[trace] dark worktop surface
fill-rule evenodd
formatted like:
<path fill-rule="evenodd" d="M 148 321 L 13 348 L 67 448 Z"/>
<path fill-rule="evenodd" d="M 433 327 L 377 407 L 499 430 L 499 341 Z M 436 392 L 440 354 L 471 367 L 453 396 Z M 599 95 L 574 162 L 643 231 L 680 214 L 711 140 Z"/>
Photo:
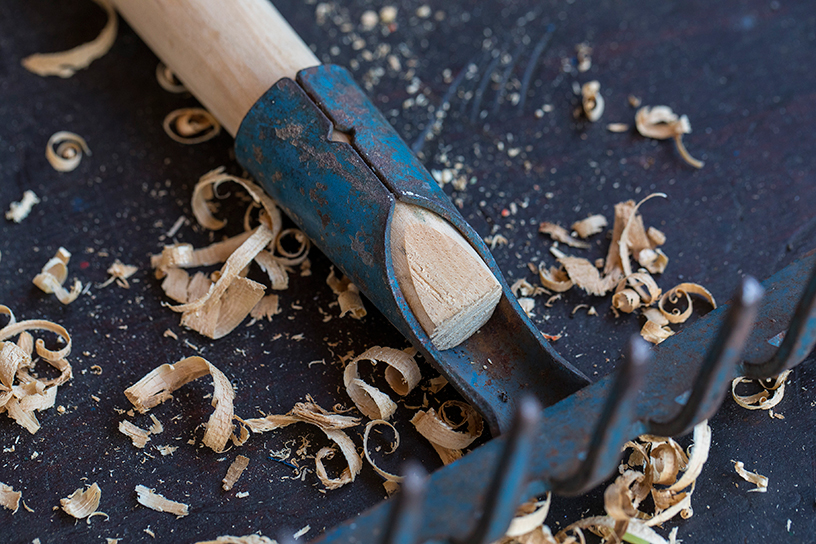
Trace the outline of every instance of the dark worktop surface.
<path fill-rule="evenodd" d="M 331 264 L 313 248 L 311 277 L 294 274 L 281 300 L 284 311 L 271 322 L 240 328 L 222 340 L 212 341 L 179 327 L 149 269 L 149 255 L 161 249 L 164 234 L 180 215 L 193 219 L 188 202 L 197 177 L 220 164 L 240 174 L 232 158 L 228 134 L 198 146 L 181 146 L 165 136 L 160 123 L 170 110 L 197 104 L 191 96 L 166 93 L 155 81 L 156 58 L 124 22 L 112 51 L 70 79 L 42 78 L 24 71 L 19 60 L 30 53 L 63 50 L 95 37 L 105 20 L 95 3 L 7 0 L 0 4 L 0 210 L 32 188 L 43 201 L 21 225 L 0 219 L 0 301 L 21 319 L 48 318 L 64 325 L 73 335 L 74 379 L 57 394 L 65 414 L 52 409 L 38 415 L 43 427 L 35 436 L 0 415 L 0 480 L 20 491 L 31 511 L 0 511 L 1 540 L 9 542 L 152 541 L 192 542 L 227 534 L 294 532 L 309 523 L 308 539 L 384 499 L 381 480 L 367 465 L 355 484 L 323 494 L 313 472 L 302 481 L 286 479 L 293 470 L 268 458 L 288 440 L 308 434 L 314 451 L 326 443 L 313 429 L 301 427 L 252 438 L 246 446 L 218 455 L 200 445 L 212 390 L 208 379 L 196 380 L 154 411 L 166 429 L 139 451 L 116 428 L 129 405 L 122 391 L 155 366 L 199 353 L 225 372 L 237 388 L 237 414 L 284 413 L 309 393 L 324 407 L 350 402 L 342 388 L 340 357 L 376 345 L 404 347 L 406 343 L 372 307 L 364 321 L 336 318 L 324 323 L 322 311 L 338 315 L 325 280 Z M 555 262 L 536 226 L 542 219 L 567 225 L 594 212 L 611 218 L 614 203 L 658 191 L 669 196 L 643 205 L 645 222 L 666 231 L 670 265 L 658 281 L 665 289 L 685 280 L 704 284 L 719 301 L 726 301 L 744 273 L 763 279 L 814 247 L 816 127 L 816 9 L 808 2 L 742 0 L 718 2 L 484 2 L 431 2 L 427 20 L 414 15 L 421 3 L 401 1 L 395 25 L 366 32 L 359 27 L 364 1 L 332 3 L 323 20 L 315 3 L 280 2 L 278 7 L 323 61 L 347 66 L 408 144 L 415 144 L 426 167 L 440 170 L 457 164 L 472 182 L 462 191 L 446 189 L 479 234 L 502 234 L 510 243 L 493 250 L 509 281 L 534 278 L 526 263 Z M 816 372 L 810 359 L 792 373 L 778 419 L 737 407 L 730 397 L 712 421 L 712 452 L 693 495 L 694 517 L 670 522 L 685 542 L 812 542 L 816 533 L 816 461 L 814 440 Z M 564 335 L 554 347 L 594 380 L 613 369 L 626 338 L 642 324 L 635 315 L 615 319 L 606 300 L 571 291 L 550 310 L 538 298 L 535 322 L 544 333 Z M 682 163 L 672 143 L 607 132 L 607 122 L 633 122 L 630 94 L 688 115 L 694 132 L 683 139 L 691 154 L 707 162 L 701 171 Z M 68 307 L 36 289 L 30 281 L 60 245 L 73 252 L 69 275 L 91 283 L 90 291 Z M 62 129 L 84 135 L 93 153 L 72 173 L 56 173 L 43 158 L 47 137 Z M 414 411 L 401 407 L 395 417 L 403 445 L 381 464 L 393 470 L 407 457 L 419 458 L 429 470 L 439 465 L 434 453 L 407 423 Z M 84 483 L 97 482 L 103 490 L 100 508 L 111 517 L 77 522 L 53 506 Z M 574 119 L 573 83 L 599 79 L 607 108 L 598 124 Z M 603 514 L 601 489 L 579 499 L 555 499 L 548 523 L 554 529 L 586 515 Z M 138 506 L 133 488 L 140 483 L 191 505 L 191 514 L 182 520 Z M 98 288 L 115 258 L 140 267 L 129 288 Z M 733 472 L 731 458 L 771 478 L 768 493 L 755 493 Z M 238 452 L 251 458 L 249 467 L 231 493 L 221 491 L 221 480 Z M 562 59 L 574 57 L 576 44 L 586 41 L 594 48 L 590 71 L 563 70 Z M 425 127 L 448 95 L 448 114 L 432 139 L 422 142 Z M 201 247 L 209 241 L 207 234 L 186 224 L 175 238 Z M 531 58 L 538 42 L 551 30 L 551 41 L 534 64 Z M 601 235 L 586 256 L 601 257 L 608 243 Z M 472 61 L 474 69 L 452 93 L 451 82 Z M 571 311 L 580 302 L 595 305 L 598 317 Z M 154 446 L 179 445 L 172 456 L 162 457 Z M 498 92 L 507 63 L 515 63 L 503 92 Z M 513 100 L 530 72 L 524 100 Z M 389 64 L 389 53 L 400 59 L 400 71 Z M 127 419 L 148 427 L 148 415 Z M 168 327 L 180 340 L 161 336 Z M 437 375 L 425 364 L 425 377 Z"/>

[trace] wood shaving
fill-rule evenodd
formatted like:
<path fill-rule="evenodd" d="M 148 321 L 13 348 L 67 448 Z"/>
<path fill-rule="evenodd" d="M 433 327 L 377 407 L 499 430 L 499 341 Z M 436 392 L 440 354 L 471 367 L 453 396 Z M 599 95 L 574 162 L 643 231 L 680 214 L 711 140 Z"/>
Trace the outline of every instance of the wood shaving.
<path fill-rule="evenodd" d="M 539 226 L 539 232 L 541 233 L 548 234 L 553 240 L 564 243 L 572 247 L 579 248 L 590 248 L 589 244 L 573 238 L 567 230 L 557 224 L 546 222 L 542 222 Z"/>
<path fill-rule="evenodd" d="M 593 49 L 586 43 L 582 43 L 575 46 L 576 51 L 577 65 L 578 71 L 582 73 L 588 71 L 591 67 L 592 63 L 591 60 L 591 56 Z"/>
<path fill-rule="evenodd" d="M 683 323 L 690 317 L 693 308 L 691 294 L 697 295 L 703 298 L 711 305 L 714 310 L 718 307 L 712 294 L 706 289 L 699 284 L 691 283 L 682 283 L 669 290 L 662 296 L 658 302 L 658 308 L 663 316 L 671 323 Z M 681 296 L 685 297 L 687 306 L 685 310 L 681 311 L 677 307 L 668 312 L 665 307 L 667 301 L 671 304 L 675 304 L 679 301 Z"/>
<path fill-rule="evenodd" d="M 340 307 L 340 317 L 344 317 L 347 314 L 356 319 L 362 319 L 367 313 L 360 296 L 359 289 L 345 276 L 340 280 L 335 274 L 334 267 L 332 267 L 326 282 L 337 297 L 338 303 Z"/>
<path fill-rule="evenodd" d="M 393 474 L 379 468 L 375 462 L 371 459 L 368 444 L 371 429 L 378 425 L 384 425 L 390 427 L 394 433 L 395 440 L 392 444 L 391 449 L 385 453 L 390 454 L 394 453 L 399 446 L 400 440 L 400 435 L 394 426 L 390 423 L 381 419 L 377 419 L 368 422 L 364 431 L 363 444 L 363 450 L 365 458 L 376 472 L 387 481 L 401 483 L 404 478 L 400 476 Z"/>
<path fill-rule="evenodd" d="M 149 440 L 151 432 L 141 428 L 128 421 L 124 420 L 119 423 L 118 429 L 121 433 L 127 436 L 131 439 L 134 446 L 138 448 L 144 448 Z"/>
<path fill-rule="evenodd" d="M 72 378 L 72 369 L 66 358 L 71 352 L 71 338 L 67 331 L 59 325 L 45 320 L 30 320 L 17 322 L 9 307 L 0 305 L 0 315 L 8 316 L 8 323 L 0 329 L 0 413 L 5 412 L 20 425 L 24 427 L 33 435 L 41 426 L 33 412 L 54 407 L 58 387 Z M 43 340 L 39 338 L 35 340 L 29 330 L 46 330 L 57 334 L 65 344 L 63 348 L 55 351 L 47 349 Z M 35 361 L 33 357 L 35 350 L 38 356 L 60 372 L 57 378 L 49 379 L 34 377 Z M 18 335 L 17 342 L 8 341 Z"/>
<path fill-rule="evenodd" d="M 421 379 L 419 368 L 413 356 L 404 351 L 385 347 L 374 346 L 348 363 L 344 371 L 344 385 L 347 392 L 359 410 L 368 417 L 375 420 L 385 420 L 390 419 L 397 407 L 390 397 L 375 387 L 367 383 L 360 378 L 358 370 L 359 361 L 370 360 L 375 366 L 378 361 L 386 364 L 385 376 L 386 380 L 394 391 L 401 396 L 405 396 L 414 389 Z"/>
<path fill-rule="evenodd" d="M 308 533 L 311 529 L 310 525 L 306 525 L 294 534 L 292 538 L 295 540 L 297 540 L 301 537 Z"/>
<path fill-rule="evenodd" d="M 167 135 L 176 142 L 188 145 L 192 145 L 205 142 L 216 137 L 221 132 L 221 125 L 210 112 L 201 108 L 182 108 L 170 112 L 165 118 L 162 125 Z"/>
<path fill-rule="evenodd" d="M 293 229 L 283 231 L 280 211 L 260 187 L 248 180 L 225 174 L 222 167 L 202 176 L 195 188 L 192 199 L 192 208 L 199 223 L 206 228 L 216 230 L 223 228 L 227 222 L 215 218 L 210 208 L 219 186 L 227 181 L 240 184 L 262 208 L 259 218 L 260 225 L 251 230 L 247 220 L 244 233 L 201 249 L 194 249 L 190 244 L 177 244 L 165 247 L 160 255 L 151 256 L 151 266 L 156 269 L 156 278 L 163 279 L 162 288 L 169 297 L 181 304 L 170 309 L 182 313 L 181 324 L 211 338 L 218 339 L 230 333 L 251 313 L 254 319 L 269 318 L 278 312 L 274 299 L 264 299 L 265 286 L 246 278 L 247 267 L 253 260 L 261 265 L 273 279 L 273 288 L 280 288 L 270 271 L 274 267 L 276 271 L 286 274 L 284 267 L 302 263 L 306 258 L 309 246 L 307 238 Z M 191 278 L 184 268 L 207 266 L 224 262 L 223 266 L 211 279 L 199 272 Z M 292 237 L 301 245 L 295 253 L 284 251 L 281 237 Z M 274 255 L 267 247 L 277 247 L 281 255 Z"/>
<path fill-rule="evenodd" d="M 339 446 L 348 464 L 339 477 L 330 479 L 323 464 L 323 459 L 330 459 L 334 454 L 334 449 L 326 447 L 319 450 L 315 457 L 316 473 L 322 484 L 328 489 L 332 490 L 354 481 L 362 468 L 362 459 L 358 453 L 353 441 L 341 430 L 358 425 L 361 419 L 329 412 L 311 401 L 304 403 L 297 403 L 291 411 L 284 415 L 271 415 L 261 418 L 243 420 L 236 417 L 241 424 L 254 433 L 266 432 L 285 427 L 294 423 L 308 423 L 316 426 L 323 431 L 325 435 Z"/>
<path fill-rule="evenodd" d="M 10 208 L 5 214 L 6 219 L 19 223 L 29 215 L 34 205 L 40 203 L 40 200 L 33 190 L 26 190 L 20 202 L 11 202 Z"/>
<path fill-rule="evenodd" d="M 575 222 L 571 225 L 571 229 L 576 232 L 579 237 L 585 239 L 595 234 L 602 232 L 608 225 L 607 219 L 602 215 L 596 214 L 579 221 Z"/>
<path fill-rule="evenodd" d="M 66 131 L 60 131 L 53 134 L 49 139 L 46 148 L 45 156 L 51 166 L 56 170 L 60 172 L 67 172 L 72 171 L 77 168 L 81 161 L 83 156 L 92 154 L 85 140 L 80 136 L 74 133 Z"/>
<path fill-rule="evenodd" d="M 410 421 L 422 436 L 428 440 L 439 455 L 442 461 L 446 465 L 462 457 L 462 450 L 466 448 L 483 433 L 483 420 L 476 410 L 468 404 L 460 401 L 447 401 L 439 407 L 439 414 L 432 408 L 427 411 L 418 411 Z M 460 422 L 454 423 L 446 414 L 446 410 L 452 408 L 458 409 L 461 414 Z M 455 430 L 465 426 L 463 431 Z"/>
<path fill-rule="evenodd" d="M 584 84 L 581 88 L 582 102 L 583 111 L 587 119 L 592 122 L 597 121 L 601 116 L 604 110 L 605 104 L 604 100 L 600 93 L 600 83 L 594 80 Z"/>
<path fill-rule="evenodd" d="M 785 383 L 792 370 L 787 370 L 775 377 L 767 380 L 755 380 L 742 377 L 738 377 L 733 380 L 731 389 L 733 398 L 738 405 L 749 410 L 770 410 L 776 406 L 782 401 L 785 391 Z M 761 392 L 749 395 L 737 395 L 737 386 L 742 383 L 755 384 L 759 386 L 762 390 Z"/>
<path fill-rule="evenodd" d="M 617 241 L 617 256 L 625 277 L 632 275 L 631 264 L 629 258 L 630 254 L 639 255 L 643 249 L 647 248 L 651 249 L 651 242 L 645 232 L 641 216 L 637 212 L 641 205 L 651 199 L 656 197 L 667 198 L 667 195 L 663 193 L 652 193 L 640 201 L 628 210 L 624 211 L 621 216 L 628 215 L 623 228 L 620 232 L 620 237 Z M 613 232 L 613 242 L 607 257 L 607 266 L 609 266 L 610 259 L 615 240 Z M 616 205 L 616 222 L 615 226 L 617 226 L 617 219 L 618 205 Z M 630 201 L 622 205 L 627 207 Z"/>
<path fill-rule="evenodd" d="M 626 132 L 630 129 L 630 125 L 623 123 L 609 123 L 606 127 L 609 132 L 617 133 L 621 133 Z"/>
<path fill-rule="evenodd" d="M 279 296 L 275 294 L 271 294 L 261 298 L 250 312 L 250 316 L 255 320 L 263 319 L 265 318 L 269 321 L 271 321 L 272 317 L 281 313 L 281 310 L 279 306 Z"/>
<path fill-rule="evenodd" d="M 55 75 L 64 78 L 71 77 L 78 70 L 86 68 L 95 60 L 105 55 L 111 48 L 116 38 L 118 22 L 114 9 L 109 0 L 93 0 L 104 9 L 107 15 L 107 22 L 98 36 L 90 42 L 78 46 L 67 51 L 54 53 L 39 53 L 28 56 L 22 60 L 22 66 L 29 71 L 41 76 Z"/>
<path fill-rule="evenodd" d="M 180 518 L 189 514 L 189 505 L 182 503 L 170 500 L 143 485 L 138 485 L 134 488 L 137 495 L 137 501 L 144 506 L 159 512 L 165 512 L 173 514 Z"/>
<path fill-rule="evenodd" d="M 534 531 L 542 525 L 546 519 L 550 508 L 552 498 L 552 494 L 549 492 L 544 500 L 538 500 L 528 501 L 519 507 L 505 534 L 506 537 L 519 537 L 530 533 Z"/>
<path fill-rule="evenodd" d="M 156 69 L 156 79 L 160 86 L 167 91 L 173 93 L 183 93 L 188 89 L 179 81 L 175 75 L 163 62 L 158 62 Z"/>
<path fill-rule="evenodd" d="M 756 485 L 756 489 L 750 489 L 749 492 L 759 492 L 763 493 L 767 492 L 767 488 L 769 481 L 768 477 L 760 475 L 758 473 L 745 470 L 743 461 L 733 461 L 735 470 L 740 477 L 747 481 Z"/>
<path fill-rule="evenodd" d="M 533 312 L 535 305 L 535 300 L 531 298 L 524 297 L 517 299 L 517 300 L 521 308 L 525 313 L 526 316 L 531 318 L 535 316 Z"/>
<path fill-rule="evenodd" d="M 18 510 L 22 494 L 20 491 L 14 491 L 12 487 L 4 483 L 0 483 L 0 505 L 14 513 Z"/>
<path fill-rule="evenodd" d="M 228 469 L 227 473 L 222 482 L 222 488 L 226 491 L 230 491 L 249 464 L 249 458 L 242 455 L 238 455 Z"/>
<path fill-rule="evenodd" d="M 79 488 L 66 498 L 60 500 L 61 508 L 67 513 L 73 517 L 80 519 L 87 518 L 96 512 L 101 498 L 101 488 L 95 483 L 85 489 Z"/>
<path fill-rule="evenodd" d="M 532 297 L 544 294 L 550 294 L 547 290 L 539 286 L 534 286 L 524 279 L 519 279 L 511 287 L 511 292 L 517 297 Z"/>
<path fill-rule="evenodd" d="M 691 156 L 686 149 L 682 141 L 682 136 L 691 132 L 690 123 L 686 115 L 679 117 L 667 106 L 644 106 L 637 111 L 635 119 L 638 132 L 646 137 L 662 140 L 671 138 L 675 141 L 678 151 L 687 163 L 698 169 L 703 167 L 704 163 Z"/>
<path fill-rule="evenodd" d="M 151 371 L 135 384 L 125 390 L 125 395 L 140 413 L 144 413 L 173 396 L 173 392 L 194 379 L 208 375 L 212 375 L 214 388 L 212 404 L 215 408 L 207 423 L 203 443 L 217 453 L 221 453 L 233 433 L 233 407 L 234 391 L 231 383 L 222 372 L 206 360 L 198 356 L 191 356 L 173 364 L 164 364 Z"/>
<path fill-rule="evenodd" d="M 558 260 L 564 267 L 566 274 L 574 285 L 580 288 L 589 294 L 597 296 L 602 296 L 613 289 L 618 284 L 618 278 L 614 275 L 607 276 L 602 278 L 598 269 L 587 259 L 575 257 L 563 257 Z"/>
<path fill-rule="evenodd" d="M 128 290 L 130 286 L 127 280 L 129 278 L 138 271 L 138 267 L 131 265 L 126 265 L 117 259 L 107 270 L 107 272 L 111 277 L 98 287 L 101 288 L 106 287 L 115 281 L 117 285 Z"/>
<path fill-rule="evenodd" d="M 264 536 L 254 534 L 239 537 L 226 535 L 218 537 L 216 540 L 202 541 L 195 543 L 198 544 L 278 544 L 277 541 Z"/>
<path fill-rule="evenodd" d="M 539 275 L 542 285 L 546 288 L 557 293 L 564 292 L 572 288 L 573 284 L 566 272 L 563 268 L 551 267 L 548 269 L 544 263 L 539 264 Z"/>
<path fill-rule="evenodd" d="M 70 292 L 63 287 L 68 275 L 67 266 L 72 254 L 64 248 L 60 247 L 57 251 L 54 257 L 49 260 L 43 267 L 40 273 L 34 278 L 33 283 L 44 292 L 50 294 L 54 294 L 62 304 L 68 305 L 78 297 L 82 290 L 82 283 L 76 278 Z"/>
<path fill-rule="evenodd" d="M 642 305 L 649 306 L 655 303 L 661 297 L 662 291 L 657 285 L 654 279 L 646 271 L 640 271 L 631 274 L 620 281 L 615 289 L 615 293 L 612 299 L 612 306 L 617 310 L 627 313 L 631 313 Z"/>

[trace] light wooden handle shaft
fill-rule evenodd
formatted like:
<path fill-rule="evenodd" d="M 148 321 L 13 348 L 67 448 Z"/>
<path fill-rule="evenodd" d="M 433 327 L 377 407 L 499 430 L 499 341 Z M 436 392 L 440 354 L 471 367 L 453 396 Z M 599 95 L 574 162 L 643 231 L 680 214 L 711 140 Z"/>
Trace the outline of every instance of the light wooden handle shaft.
<path fill-rule="evenodd" d="M 124 18 L 197 99 L 213 114 L 230 134 L 235 135 L 243 118 L 252 106 L 275 82 L 284 77 L 293 78 L 299 70 L 321 64 L 317 58 L 268 0 L 114 0 L 115 6 Z"/>

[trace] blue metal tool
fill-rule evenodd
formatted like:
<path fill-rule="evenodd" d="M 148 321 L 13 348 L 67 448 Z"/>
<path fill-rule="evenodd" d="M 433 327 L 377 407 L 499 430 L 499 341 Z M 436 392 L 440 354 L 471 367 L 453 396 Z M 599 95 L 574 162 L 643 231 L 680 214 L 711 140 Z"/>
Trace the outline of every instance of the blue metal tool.
<path fill-rule="evenodd" d="M 316 244 L 343 271 L 407 339 L 481 412 L 495 435 L 509 427 L 517 401 L 524 393 L 532 395 L 544 406 L 551 406 L 586 385 L 589 380 L 555 352 L 521 309 L 484 242 L 468 224 L 395 131 L 342 68 L 330 65 L 301 70 L 296 81 L 281 79 L 253 106 L 242 122 L 236 138 L 237 158 Z M 396 279 L 391 255 L 389 229 L 395 202 L 399 201 L 425 208 L 444 218 L 469 242 L 502 285 L 502 297 L 489 322 L 459 346 L 442 351 L 436 349 L 410 309 Z M 351 144 L 331 140 L 332 130 L 351 135 Z"/>
<path fill-rule="evenodd" d="M 552 491 L 563 494 L 573 494 L 590 489 L 607 478 L 617 465 L 624 442 L 641 434 L 667 430 L 682 431 L 714 414 L 733 377 L 745 374 L 746 367 L 757 368 L 773 358 L 779 336 L 795 336 L 794 344 L 811 344 L 816 336 L 816 313 L 812 309 L 812 272 L 816 267 L 816 250 L 769 278 L 761 287 L 751 278 L 744 279 L 732 300 L 653 349 L 650 362 L 636 344 L 630 343 L 624 364 L 618 371 L 583 389 L 542 412 L 540 423 L 531 432 L 535 453 L 528 467 L 529 483 L 520 498 L 505 492 L 492 502 L 504 505 Z M 500 436 L 431 475 L 423 510 L 424 514 L 415 542 L 459 542 L 470 536 L 484 514 L 482 504 L 497 493 L 487 480 L 472 475 L 494 473 L 503 462 L 509 436 Z M 377 543 L 379 530 L 394 504 L 388 501 L 318 538 L 321 543 Z M 751 359 L 743 364 L 740 358 L 743 348 Z M 641 387 L 631 385 L 638 374 L 643 380 Z M 811 279 L 805 286 L 801 280 L 809 275 Z M 756 314 L 760 320 L 751 328 Z"/>

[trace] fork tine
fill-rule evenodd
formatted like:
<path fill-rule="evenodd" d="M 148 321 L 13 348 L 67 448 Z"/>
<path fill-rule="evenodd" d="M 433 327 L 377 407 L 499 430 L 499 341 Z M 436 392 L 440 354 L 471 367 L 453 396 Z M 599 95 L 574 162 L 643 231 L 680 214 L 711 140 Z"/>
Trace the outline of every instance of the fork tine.
<path fill-rule="evenodd" d="M 816 267 L 814 267 L 790 324 L 789 328 L 781 345 L 773 356 L 765 362 L 757 363 L 745 363 L 744 370 L 747 377 L 752 378 L 765 378 L 774 376 L 797 365 L 808 356 L 816 343 Z"/>
<path fill-rule="evenodd" d="M 527 483 L 527 474 L 542 410 L 538 401 L 533 396 L 524 396 L 518 406 L 510 428 L 505 435 L 506 442 L 499 459 L 497 467 L 483 503 L 481 516 L 468 537 L 461 544 L 487 544 L 495 541 L 503 536 L 513 517 L 521 495 Z"/>
<path fill-rule="evenodd" d="M 427 473 L 420 464 L 415 461 L 411 460 L 406 463 L 403 471 L 404 479 L 400 487 L 400 491 L 394 499 L 394 503 L 391 508 L 382 544 L 414 544 L 417 540 L 419 532 L 422 526 L 422 507 L 427 489 Z"/>
<path fill-rule="evenodd" d="M 661 436 L 673 436 L 681 434 L 688 430 L 695 424 L 709 417 L 715 412 L 726 392 L 727 385 L 734 376 L 734 369 L 739 360 L 756 316 L 758 304 L 764 291 L 761 285 L 752 277 L 745 277 L 738 288 L 727 314 L 707 355 L 696 377 L 689 397 L 678 413 L 668 421 L 658 422 L 651 419 L 648 423 L 649 433 Z"/>
<path fill-rule="evenodd" d="M 626 346 L 625 359 L 619 370 L 605 403 L 600 417 L 596 423 L 586 454 L 578 470 L 570 478 L 553 482 L 554 489 L 558 494 L 575 495 L 582 492 L 588 487 L 612 472 L 617 464 L 621 447 L 630 436 L 634 410 L 639 390 L 644 378 L 650 358 L 650 352 L 647 343 L 638 336 L 632 336 Z"/>

